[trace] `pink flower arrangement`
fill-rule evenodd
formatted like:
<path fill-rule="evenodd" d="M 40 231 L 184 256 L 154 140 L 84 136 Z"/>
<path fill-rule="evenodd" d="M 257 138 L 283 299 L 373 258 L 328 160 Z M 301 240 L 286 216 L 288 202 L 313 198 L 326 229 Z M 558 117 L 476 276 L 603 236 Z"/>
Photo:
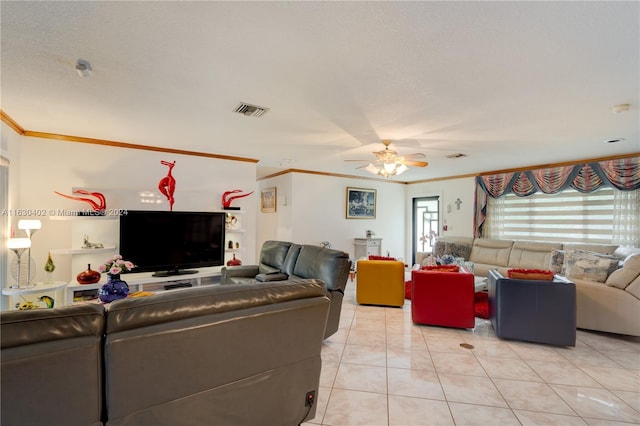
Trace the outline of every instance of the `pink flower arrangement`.
<path fill-rule="evenodd" d="M 125 272 L 129 272 L 136 267 L 132 262 L 123 260 L 121 254 L 117 254 L 112 257 L 108 259 L 102 264 L 98 268 L 99 272 L 103 273 L 107 273 L 109 275 L 118 275 Z"/>

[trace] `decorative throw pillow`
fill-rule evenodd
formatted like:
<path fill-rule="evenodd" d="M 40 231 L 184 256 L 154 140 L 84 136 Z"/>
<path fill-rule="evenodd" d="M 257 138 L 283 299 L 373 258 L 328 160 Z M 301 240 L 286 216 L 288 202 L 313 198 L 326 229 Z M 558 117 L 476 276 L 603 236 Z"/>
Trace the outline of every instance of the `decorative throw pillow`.
<path fill-rule="evenodd" d="M 597 282 L 604 283 L 609 275 L 618 267 L 618 260 L 615 256 L 607 255 L 601 253 L 579 250 L 567 250 L 565 254 L 565 259 L 564 266 L 566 277 L 570 279 L 582 279 Z"/>
<path fill-rule="evenodd" d="M 564 267 L 565 251 L 557 249 L 553 249 L 551 255 L 549 269 L 553 271 L 556 274 L 561 275 L 565 275 Z"/>
<path fill-rule="evenodd" d="M 471 251 L 471 245 L 452 242 L 447 242 L 445 245 L 444 254 L 452 255 L 456 258 L 463 258 L 468 261 Z"/>
<path fill-rule="evenodd" d="M 614 271 L 606 280 L 606 284 L 617 288 L 624 289 L 637 277 L 640 275 L 640 253 L 630 255 L 624 260 L 622 268 Z"/>
<path fill-rule="evenodd" d="M 631 294 L 638 299 L 640 299 L 640 276 L 639 276 L 633 281 L 632 281 L 630 285 L 626 287 L 625 291 L 626 291 Z"/>

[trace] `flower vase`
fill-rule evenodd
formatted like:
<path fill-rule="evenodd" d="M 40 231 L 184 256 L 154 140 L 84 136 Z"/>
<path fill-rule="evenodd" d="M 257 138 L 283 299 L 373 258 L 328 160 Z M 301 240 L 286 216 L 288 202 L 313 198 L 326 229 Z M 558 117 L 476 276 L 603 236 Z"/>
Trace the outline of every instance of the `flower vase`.
<path fill-rule="evenodd" d="M 126 298 L 129 292 L 129 288 L 127 283 L 121 279 L 119 274 L 114 275 L 109 273 L 107 282 L 100 288 L 99 293 L 99 300 L 104 303 L 109 303 L 115 300 L 119 299 Z"/>

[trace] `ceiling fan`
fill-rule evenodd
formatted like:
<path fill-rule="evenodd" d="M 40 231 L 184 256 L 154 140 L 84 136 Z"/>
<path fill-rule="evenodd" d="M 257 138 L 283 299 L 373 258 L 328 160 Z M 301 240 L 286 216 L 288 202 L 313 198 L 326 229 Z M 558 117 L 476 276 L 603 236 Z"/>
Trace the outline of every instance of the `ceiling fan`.
<path fill-rule="evenodd" d="M 416 153 L 403 156 L 399 156 L 397 151 L 389 148 L 392 140 L 383 140 L 384 150 L 373 152 L 376 157 L 375 161 L 365 160 L 344 160 L 349 162 L 352 161 L 362 162 L 366 161 L 370 163 L 365 166 L 358 167 L 358 169 L 363 168 L 373 174 L 384 176 L 386 178 L 398 175 L 409 169 L 408 166 L 419 167 L 426 167 L 429 163 L 425 161 L 419 161 L 416 159 L 426 157 L 421 153 Z"/>

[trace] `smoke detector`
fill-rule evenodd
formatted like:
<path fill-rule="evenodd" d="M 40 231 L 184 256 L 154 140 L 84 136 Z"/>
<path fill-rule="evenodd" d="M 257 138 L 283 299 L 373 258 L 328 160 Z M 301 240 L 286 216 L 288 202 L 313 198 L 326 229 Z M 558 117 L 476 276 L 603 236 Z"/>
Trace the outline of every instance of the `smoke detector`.
<path fill-rule="evenodd" d="M 91 74 L 92 68 L 89 62 L 81 59 L 78 59 L 76 64 L 75 67 L 76 71 L 80 77 L 87 77 Z"/>
<path fill-rule="evenodd" d="M 260 117 L 266 113 L 270 109 L 268 108 L 259 106 L 246 103 L 241 103 L 232 111 L 234 112 L 242 114 L 246 116 Z"/>

